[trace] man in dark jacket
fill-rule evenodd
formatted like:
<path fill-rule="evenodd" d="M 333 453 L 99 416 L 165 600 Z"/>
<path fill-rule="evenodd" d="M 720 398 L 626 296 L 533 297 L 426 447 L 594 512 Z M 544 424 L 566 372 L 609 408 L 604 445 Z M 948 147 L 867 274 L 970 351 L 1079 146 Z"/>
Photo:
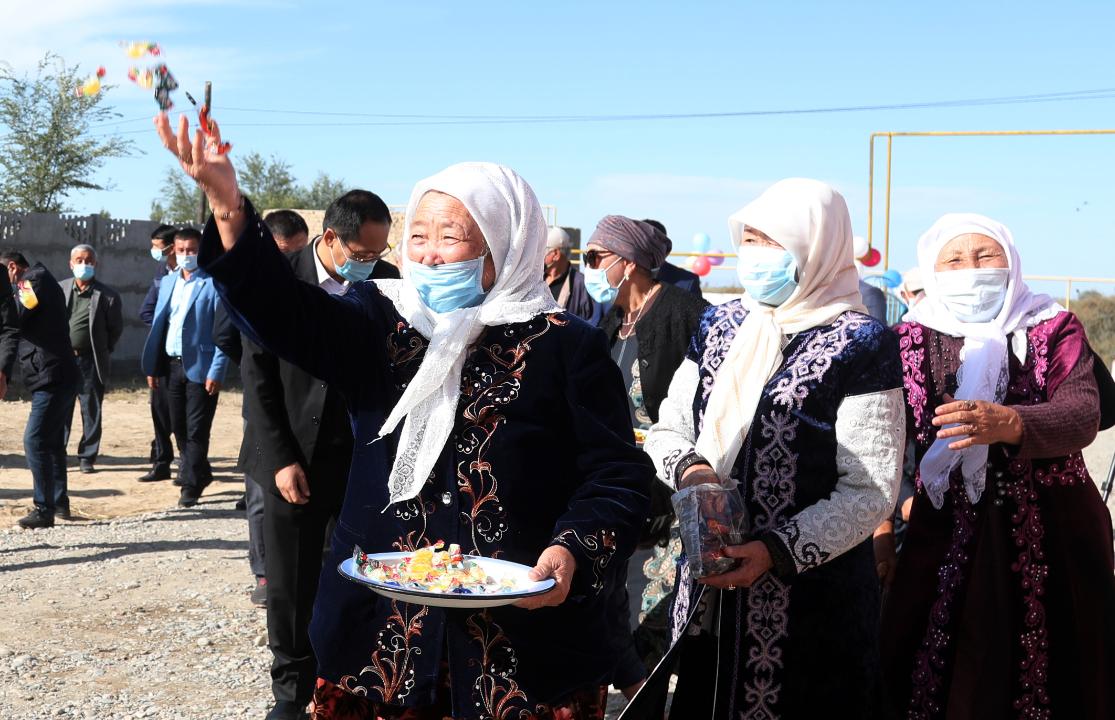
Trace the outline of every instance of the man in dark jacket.
<path fill-rule="evenodd" d="M 677 287 L 698 297 L 703 297 L 700 282 L 700 276 L 690 271 L 666 261 L 655 271 L 655 278 L 660 281 Z M 642 221 L 656 228 L 668 237 L 665 226 L 661 222 L 651 219 L 646 219 Z"/>
<path fill-rule="evenodd" d="M 8 384 L 12 377 L 19 341 L 18 314 L 16 308 L 8 273 L 0 271 L 0 400 L 4 400 L 7 390 Z"/>
<path fill-rule="evenodd" d="M 71 250 L 70 267 L 74 277 L 60 281 L 68 314 L 70 339 L 82 377 L 78 395 L 82 419 L 82 434 L 77 450 L 81 473 L 92 473 L 98 456 L 102 431 L 102 406 L 105 387 L 110 377 L 111 355 L 123 331 L 121 300 L 117 292 L 96 278 L 97 255 L 93 246 L 82 244 Z M 72 425 L 72 411 L 66 420 L 66 434 L 67 444 Z"/>
<path fill-rule="evenodd" d="M 16 290 L 16 305 L 20 334 L 25 344 L 19 354 L 23 386 L 32 394 L 32 405 L 24 436 L 25 453 L 34 484 L 34 509 L 18 523 L 25 528 L 48 528 L 54 525 L 56 516 L 69 518 L 69 499 L 67 493 L 65 434 L 65 417 L 72 410 L 78 387 L 80 375 L 71 343 L 64 295 L 58 283 L 40 262 L 30 267 L 22 253 L 4 250 L 0 255 L 0 263 L 6 267 L 9 280 Z"/>
<path fill-rule="evenodd" d="M 544 261 L 544 277 L 555 299 L 561 307 L 594 325 L 598 323 L 601 313 L 601 308 L 589 295 L 585 287 L 583 276 L 571 262 L 572 240 L 568 233 L 560 227 L 550 227 L 548 231 Z"/>
<path fill-rule="evenodd" d="M 172 443 L 169 401 L 164 375 L 149 391 L 151 413 L 154 432 L 150 456 L 152 468 L 138 480 L 146 482 L 171 479 L 171 464 L 174 459 L 174 447 Z M 170 272 L 177 269 L 176 260 L 173 250 L 173 241 L 176 227 L 168 225 L 160 225 L 151 235 L 151 257 L 159 263 L 152 282 L 139 311 L 140 318 L 149 328 L 153 322 L 161 280 Z"/>
<path fill-rule="evenodd" d="M 322 551 L 328 525 L 339 513 L 344 497 L 353 443 L 346 406 L 340 395 L 323 382 L 266 351 L 245 337 L 241 364 L 248 424 L 241 458 L 243 470 L 264 488 L 263 530 L 269 643 L 274 657 L 271 672 L 275 705 L 268 720 L 302 717 L 316 681 L 316 660 L 309 642 L 308 628 L 321 570 Z M 356 189 L 335 200 L 325 212 L 324 233 L 302 251 L 287 256 L 297 278 L 308 284 L 319 286 L 333 294 L 341 294 L 361 275 L 369 279 L 398 279 L 398 269 L 377 258 L 386 251 L 391 219 L 389 209 L 376 194 Z M 344 257 L 345 272 L 339 267 Z"/>

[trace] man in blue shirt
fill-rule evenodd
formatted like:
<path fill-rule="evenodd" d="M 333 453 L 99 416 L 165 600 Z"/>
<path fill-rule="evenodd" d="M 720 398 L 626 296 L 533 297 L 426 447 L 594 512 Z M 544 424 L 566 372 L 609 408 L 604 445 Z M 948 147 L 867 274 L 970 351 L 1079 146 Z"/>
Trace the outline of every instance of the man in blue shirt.
<path fill-rule="evenodd" d="M 144 347 L 141 365 L 152 389 L 161 381 L 165 382 L 170 410 L 171 429 L 181 450 L 181 461 L 177 483 L 182 487 L 178 505 L 185 507 L 195 506 L 202 491 L 212 480 L 212 470 L 207 457 L 211 427 L 229 358 L 215 343 L 219 324 L 227 320 L 211 278 L 197 266 L 197 254 L 201 236 L 196 229 L 185 227 L 175 233 L 174 248 L 177 270 L 162 279 L 151 330 Z"/>

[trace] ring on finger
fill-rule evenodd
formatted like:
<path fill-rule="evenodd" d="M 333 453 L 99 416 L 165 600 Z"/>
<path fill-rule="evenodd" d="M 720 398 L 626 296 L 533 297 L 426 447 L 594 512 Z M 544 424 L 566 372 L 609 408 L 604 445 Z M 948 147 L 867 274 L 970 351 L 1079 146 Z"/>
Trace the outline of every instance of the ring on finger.
<path fill-rule="evenodd" d="M 965 407 L 967 411 L 974 411 L 976 407 L 976 403 L 974 401 L 968 400 Z"/>

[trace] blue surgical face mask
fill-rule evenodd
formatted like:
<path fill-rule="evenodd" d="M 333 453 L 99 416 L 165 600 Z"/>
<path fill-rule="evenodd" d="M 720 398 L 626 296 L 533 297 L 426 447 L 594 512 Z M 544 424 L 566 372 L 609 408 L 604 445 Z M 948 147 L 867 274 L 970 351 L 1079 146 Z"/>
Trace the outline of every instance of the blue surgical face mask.
<path fill-rule="evenodd" d="M 343 260 L 341 264 L 336 263 L 335 257 L 333 257 L 335 270 L 342 278 L 351 283 L 360 282 L 368 279 L 373 270 L 377 260 L 367 261 L 358 261 L 347 256 L 342 248 L 341 253 Z M 332 248 L 341 244 L 341 240 L 338 238 L 334 241 L 334 245 L 329 248 L 332 254 Z"/>
<path fill-rule="evenodd" d="M 158 261 L 162 261 L 165 259 L 166 255 L 165 251 L 154 247 L 150 248 L 150 254 L 153 260 Z"/>
<path fill-rule="evenodd" d="M 781 248 L 743 245 L 739 248 L 737 272 L 740 283 L 749 296 L 760 303 L 770 306 L 779 306 L 791 296 L 798 285 L 796 261 L 791 253 Z"/>
<path fill-rule="evenodd" d="M 474 307 L 482 303 L 486 293 L 482 284 L 485 254 L 472 260 L 429 266 L 416 262 L 409 263 L 409 277 L 424 304 L 435 312 L 444 313 L 463 308 Z"/>
<path fill-rule="evenodd" d="M 75 279 L 82 281 L 89 281 L 95 276 L 95 268 L 93 265 L 89 265 L 82 263 L 75 263 L 72 269 Z"/>
<path fill-rule="evenodd" d="M 176 253 L 176 260 L 177 266 L 187 272 L 192 273 L 198 269 L 197 254 L 180 254 Z"/>
<path fill-rule="evenodd" d="M 613 303 L 618 295 L 619 288 L 627 278 L 622 279 L 619 286 L 612 287 L 606 273 L 623 258 L 618 257 L 606 268 L 584 268 L 583 272 L 586 291 L 594 301 L 606 305 Z"/>

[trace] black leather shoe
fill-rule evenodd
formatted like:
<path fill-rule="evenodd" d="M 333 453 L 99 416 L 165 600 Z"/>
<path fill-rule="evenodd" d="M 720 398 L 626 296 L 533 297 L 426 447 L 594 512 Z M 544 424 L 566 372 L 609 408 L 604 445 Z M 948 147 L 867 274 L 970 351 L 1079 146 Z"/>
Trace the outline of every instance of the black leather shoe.
<path fill-rule="evenodd" d="M 43 529 L 53 527 L 55 523 L 54 515 L 48 511 L 38 508 L 34 508 L 29 514 L 18 521 L 19 526 L 26 529 Z"/>
<path fill-rule="evenodd" d="M 171 478 L 171 473 L 169 467 L 165 466 L 154 466 L 150 471 L 138 479 L 139 482 L 149 482 L 167 480 Z"/>
<path fill-rule="evenodd" d="M 69 504 L 56 506 L 54 516 L 55 518 L 69 521 L 75 519 L 71 514 L 69 505 Z"/>
<path fill-rule="evenodd" d="M 303 707 L 293 702 L 280 700 L 276 702 L 273 708 L 267 715 L 265 720 L 304 720 L 307 716 Z"/>
<path fill-rule="evenodd" d="M 200 495 L 200 491 L 195 491 L 189 488 L 184 487 L 182 488 L 178 502 L 178 506 L 185 508 L 196 506 Z"/>
<path fill-rule="evenodd" d="M 90 474 L 97 473 L 93 462 L 86 460 L 80 460 L 80 472 L 84 474 Z"/>

